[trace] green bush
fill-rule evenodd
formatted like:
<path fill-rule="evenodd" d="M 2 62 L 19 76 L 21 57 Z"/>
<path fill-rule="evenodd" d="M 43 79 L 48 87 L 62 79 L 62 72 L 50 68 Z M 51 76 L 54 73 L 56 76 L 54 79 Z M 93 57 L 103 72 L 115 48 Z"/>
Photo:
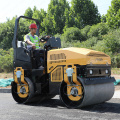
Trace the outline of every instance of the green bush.
<path fill-rule="evenodd" d="M 82 41 L 82 37 L 83 39 L 81 32 L 79 28 L 73 27 L 69 27 L 71 28 L 66 28 L 66 29 L 62 35 L 61 38 L 63 41 L 69 42 L 73 42 L 75 40 Z"/>
<path fill-rule="evenodd" d="M 56 37 L 61 38 L 61 34 L 58 33 L 53 36 L 56 38 L 58 38 Z"/>
<path fill-rule="evenodd" d="M 13 68 L 13 49 L 12 48 L 8 50 L 10 51 L 6 51 L 0 50 L 0 51 L 4 51 L 2 52 L 6 54 L 2 55 L 0 53 L 0 67 L 1 71 L 7 72 L 11 72 Z"/>
<path fill-rule="evenodd" d="M 0 50 L 0 56 L 3 56 L 7 54 L 8 52 L 8 51 L 1 49 Z"/>
<path fill-rule="evenodd" d="M 107 24 L 105 23 L 99 23 L 96 25 L 91 26 L 91 27 L 87 35 L 89 37 L 94 37 L 92 36 L 97 37 L 100 39 L 101 39 L 102 35 L 108 34 L 107 33 L 109 30 L 109 28 Z"/>
<path fill-rule="evenodd" d="M 116 54 L 118 55 L 115 55 L 112 57 L 111 58 L 112 67 L 116 68 L 120 68 L 120 54 Z"/>
<path fill-rule="evenodd" d="M 95 43 L 93 47 L 92 45 L 92 49 L 103 52 L 105 52 L 106 47 L 104 41 L 98 41 L 96 45 Z"/>
<path fill-rule="evenodd" d="M 108 33 L 107 35 L 103 36 L 103 40 L 105 44 L 105 51 L 103 52 L 112 52 L 113 54 L 116 53 L 120 52 L 120 29 L 116 29 L 118 30 L 113 30 Z"/>
<path fill-rule="evenodd" d="M 93 46 L 97 44 L 98 39 L 95 37 L 91 37 L 93 38 L 90 38 L 87 40 L 80 43 L 81 42 L 77 42 L 73 43 L 74 48 L 75 47 L 79 47 L 92 49 Z"/>
<path fill-rule="evenodd" d="M 61 42 L 61 46 L 62 48 L 73 47 L 73 43 L 71 42 L 67 42 L 63 40 Z"/>
<path fill-rule="evenodd" d="M 12 46 L 12 41 L 14 36 L 14 32 L 15 22 L 16 17 L 11 20 L 9 20 L 5 23 L 1 23 L 0 26 L 0 48 L 7 50 L 11 48 Z M 19 40 L 23 40 L 25 33 L 26 35 L 29 31 L 29 23 L 27 22 L 23 19 L 21 19 L 19 25 L 18 33 L 17 38 Z"/>
<path fill-rule="evenodd" d="M 91 27 L 92 26 L 89 25 L 85 26 L 82 30 L 81 28 L 81 33 L 83 37 L 82 41 L 83 40 L 87 40 L 88 38 L 87 34 L 89 31 Z"/>

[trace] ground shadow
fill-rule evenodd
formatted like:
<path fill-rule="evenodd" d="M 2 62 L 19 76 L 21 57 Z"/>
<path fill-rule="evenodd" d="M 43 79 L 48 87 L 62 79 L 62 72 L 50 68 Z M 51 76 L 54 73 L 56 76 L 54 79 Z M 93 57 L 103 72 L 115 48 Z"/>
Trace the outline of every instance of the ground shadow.
<path fill-rule="evenodd" d="M 110 101 L 103 103 L 95 105 L 92 105 L 85 107 L 77 109 L 78 110 L 88 111 L 93 112 L 104 113 L 108 112 L 115 113 L 120 113 L 120 99 L 118 103 L 114 103 Z M 41 101 L 43 102 L 38 102 L 30 104 L 26 104 L 30 106 L 35 106 L 40 107 L 41 106 L 45 107 L 49 107 L 61 109 L 68 109 L 61 100 L 57 99 L 48 99 L 50 100 Z"/>
<path fill-rule="evenodd" d="M 82 108 L 80 109 L 83 110 L 93 112 L 106 113 L 106 112 L 115 113 L 120 113 L 120 103 L 116 103 L 106 102 L 105 103 L 97 104 L 98 105 L 93 105 Z"/>

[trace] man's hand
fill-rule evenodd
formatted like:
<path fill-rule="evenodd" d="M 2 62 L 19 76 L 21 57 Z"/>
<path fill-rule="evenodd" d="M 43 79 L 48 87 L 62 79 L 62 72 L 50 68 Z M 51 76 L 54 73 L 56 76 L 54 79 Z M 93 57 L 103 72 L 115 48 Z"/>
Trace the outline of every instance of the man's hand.
<path fill-rule="evenodd" d="M 32 48 L 35 49 L 36 49 L 36 47 L 34 43 L 32 43 Z"/>
<path fill-rule="evenodd" d="M 36 47 L 34 43 L 33 43 L 29 40 L 25 41 L 30 45 L 32 45 L 32 48 L 35 49 L 36 49 Z"/>
<path fill-rule="evenodd" d="M 45 37 L 49 39 L 51 37 L 48 35 Z"/>
<path fill-rule="evenodd" d="M 51 37 L 48 35 L 43 37 L 40 39 L 40 43 L 41 42 L 49 41 L 47 40 Z"/>

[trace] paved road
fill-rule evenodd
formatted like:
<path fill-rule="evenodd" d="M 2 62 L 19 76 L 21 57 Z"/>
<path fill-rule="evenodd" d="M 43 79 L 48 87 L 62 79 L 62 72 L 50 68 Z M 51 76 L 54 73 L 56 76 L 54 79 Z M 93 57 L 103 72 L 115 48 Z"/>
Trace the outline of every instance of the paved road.
<path fill-rule="evenodd" d="M 55 98 L 48 101 L 37 104 L 27 105 L 17 104 L 13 99 L 10 93 L 0 93 L 0 120 L 81 120 L 79 119 L 84 120 L 120 120 L 120 99 L 113 98 L 109 101 L 105 103 L 97 105 L 87 107 L 80 109 L 70 109 L 66 108 L 62 102 L 58 99 L 60 97 L 56 96 Z"/>

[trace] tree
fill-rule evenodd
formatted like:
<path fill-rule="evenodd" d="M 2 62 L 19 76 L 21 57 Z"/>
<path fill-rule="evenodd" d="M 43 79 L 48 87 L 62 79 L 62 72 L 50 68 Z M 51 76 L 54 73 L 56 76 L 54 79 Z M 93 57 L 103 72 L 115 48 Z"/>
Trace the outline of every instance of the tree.
<path fill-rule="evenodd" d="M 6 53 L 1 55 L 1 53 L 0 55 L 0 69 L 5 72 L 11 72 L 13 69 L 13 49 L 12 48 L 7 51 L 3 50 L 0 49 L 0 53 L 2 52 Z"/>
<path fill-rule="evenodd" d="M 34 6 L 33 10 L 33 14 L 37 9 L 37 8 L 38 7 Z"/>
<path fill-rule="evenodd" d="M 95 6 L 95 4 L 90 0 L 72 0 L 71 3 L 72 7 L 71 5 L 71 12 L 72 16 L 74 19 L 74 23 L 76 27 L 81 28 L 85 27 L 87 25 L 92 25 L 100 22 L 100 18 L 101 18 L 100 14 L 99 14 L 97 6 Z"/>
<path fill-rule="evenodd" d="M 42 24 L 43 25 L 41 26 L 45 28 L 45 32 L 48 34 L 51 34 L 62 33 L 63 29 L 65 25 L 65 19 L 64 12 L 65 14 L 65 9 L 68 9 L 66 8 L 70 9 L 69 3 L 65 0 L 51 0 L 49 6 L 48 4 L 48 9 L 47 13 L 46 18 L 45 17 Z"/>
<path fill-rule="evenodd" d="M 31 8 L 29 6 L 28 10 L 27 8 L 24 14 L 24 16 L 26 16 L 30 18 L 32 18 L 33 12 Z"/>
<path fill-rule="evenodd" d="M 112 28 L 119 28 L 120 26 L 120 0 L 112 0 L 111 5 L 109 8 L 108 12 L 107 10 L 106 18 L 107 24 Z"/>
<path fill-rule="evenodd" d="M 102 15 L 101 18 L 101 22 L 106 23 L 106 15 Z"/>
<path fill-rule="evenodd" d="M 64 29 L 71 27 L 75 27 L 74 18 L 72 15 L 71 11 L 69 10 L 71 9 L 66 8 L 64 13 L 65 19 L 65 24 Z"/>
<path fill-rule="evenodd" d="M 41 25 L 43 21 L 43 20 L 46 16 L 46 11 L 43 10 L 45 9 L 40 9 L 40 11 L 36 9 L 34 9 L 33 16 L 34 19 L 38 19 L 40 24 L 40 33 L 45 30 Z"/>
<path fill-rule="evenodd" d="M 1 29 L 0 30 L 0 48 L 3 49 L 8 49 L 12 47 L 12 41 L 14 36 L 14 32 L 15 22 L 16 17 L 15 17 L 11 20 L 9 20 L 5 23 L 0 24 Z M 22 19 L 20 19 L 20 21 L 19 26 L 17 39 L 22 41 L 24 37 L 24 35 L 28 33 L 29 32 L 28 25 L 29 27 L 29 23 L 26 21 Z"/>

